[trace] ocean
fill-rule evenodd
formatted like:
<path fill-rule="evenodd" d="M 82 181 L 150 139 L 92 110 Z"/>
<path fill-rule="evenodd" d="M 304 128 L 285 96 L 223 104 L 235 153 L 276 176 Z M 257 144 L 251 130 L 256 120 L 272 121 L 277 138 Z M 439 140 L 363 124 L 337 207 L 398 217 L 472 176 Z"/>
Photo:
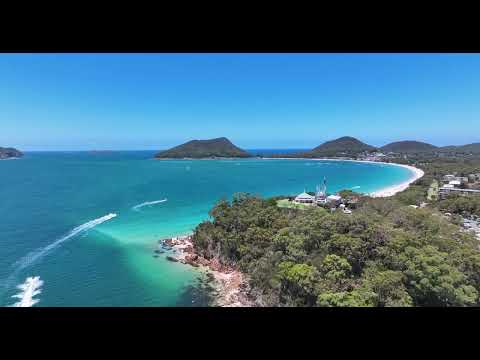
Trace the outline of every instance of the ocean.
<path fill-rule="evenodd" d="M 372 192 L 407 180 L 412 174 L 406 169 L 390 165 L 337 161 L 236 159 L 222 160 L 153 160 L 154 151 L 117 151 L 113 152 L 27 152 L 22 160 L 0 161 L 0 175 L 2 182 L 0 189 L 0 306 L 36 306 L 204 306 L 203 298 L 191 289 L 200 277 L 199 271 L 186 265 L 167 261 L 164 254 L 154 258 L 159 239 L 188 233 L 199 223 L 208 218 L 208 210 L 221 198 L 230 199 L 235 192 L 246 192 L 263 196 L 282 195 L 295 195 L 304 191 L 312 191 L 327 177 L 327 192 L 332 193 L 346 188 L 361 192 Z M 257 150 L 253 153 L 271 154 L 285 153 L 293 150 Z"/>

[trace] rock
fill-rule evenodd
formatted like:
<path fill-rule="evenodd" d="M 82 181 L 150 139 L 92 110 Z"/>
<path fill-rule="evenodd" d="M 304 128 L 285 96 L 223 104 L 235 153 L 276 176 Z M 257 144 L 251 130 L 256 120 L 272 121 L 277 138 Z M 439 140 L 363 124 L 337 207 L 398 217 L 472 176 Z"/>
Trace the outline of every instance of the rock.
<path fill-rule="evenodd" d="M 163 241 L 163 245 L 169 246 L 170 247 L 174 245 L 173 240 L 174 239 L 164 239 Z"/>
<path fill-rule="evenodd" d="M 188 255 L 184 258 L 188 261 L 196 261 L 198 259 L 198 255 L 196 254 L 190 254 Z"/>
<path fill-rule="evenodd" d="M 169 256 L 167 256 L 166 259 L 173 262 L 178 262 L 179 260 L 173 257 Z"/>
<path fill-rule="evenodd" d="M 156 254 L 162 254 L 166 252 L 163 250 L 158 250 L 158 249 L 154 251 Z"/>

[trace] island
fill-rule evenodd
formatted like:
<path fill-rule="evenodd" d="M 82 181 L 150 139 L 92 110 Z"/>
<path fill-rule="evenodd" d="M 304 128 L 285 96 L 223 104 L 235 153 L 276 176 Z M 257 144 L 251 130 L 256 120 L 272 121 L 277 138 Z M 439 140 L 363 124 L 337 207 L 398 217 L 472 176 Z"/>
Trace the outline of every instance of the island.
<path fill-rule="evenodd" d="M 184 159 L 189 158 L 196 159 L 219 158 L 245 158 L 252 157 L 252 155 L 240 148 L 234 145 L 230 140 L 225 137 L 203 140 L 193 140 L 167 150 L 159 152 L 155 156 L 156 159 Z"/>
<path fill-rule="evenodd" d="M 10 159 L 15 158 L 19 158 L 23 156 L 23 153 L 20 151 L 14 148 L 6 148 L 0 147 L 0 160 Z"/>

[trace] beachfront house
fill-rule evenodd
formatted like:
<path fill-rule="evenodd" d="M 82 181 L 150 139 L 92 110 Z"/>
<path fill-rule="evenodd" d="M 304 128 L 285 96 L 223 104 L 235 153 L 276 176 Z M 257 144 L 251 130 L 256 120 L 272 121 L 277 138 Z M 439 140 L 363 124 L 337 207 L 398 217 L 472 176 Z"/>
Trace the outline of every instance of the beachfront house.
<path fill-rule="evenodd" d="M 315 202 L 315 196 L 313 196 L 304 191 L 304 192 L 296 196 L 294 201 L 298 203 L 310 203 L 310 204 Z"/>

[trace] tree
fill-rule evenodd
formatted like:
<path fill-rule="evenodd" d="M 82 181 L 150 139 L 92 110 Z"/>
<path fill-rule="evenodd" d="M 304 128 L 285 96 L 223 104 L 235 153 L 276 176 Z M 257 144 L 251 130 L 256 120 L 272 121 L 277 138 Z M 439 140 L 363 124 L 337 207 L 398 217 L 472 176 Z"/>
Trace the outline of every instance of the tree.
<path fill-rule="evenodd" d="M 372 269 L 366 272 L 365 280 L 363 281 L 362 288 L 373 293 L 372 300 L 376 306 L 387 307 L 399 307 L 412 306 L 413 302 L 404 284 L 405 276 L 399 271 L 385 270 L 387 271 L 380 271 L 377 269 Z"/>
<path fill-rule="evenodd" d="M 431 245 L 420 248 L 407 247 L 401 257 L 406 269 L 404 273 L 407 279 L 407 288 L 417 305 L 436 306 L 462 306 L 475 304 L 478 297 L 478 293 L 476 289 L 467 283 L 467 277 L 456 268 L 448 263 L 448 254 L 439 251 Z"/>
<path fill-rule="evenodd" d="M 316 299 L 315 292 L 315 288 L 319 275 L 317 270 L 315 267 L 305 264 L 296 264 L 289 261 L 279 263 L 278 272 L 284 291 L 294 299 L 296 298 L 301 301 L 301 304 L 311 305 L 315 304 Z"/>

